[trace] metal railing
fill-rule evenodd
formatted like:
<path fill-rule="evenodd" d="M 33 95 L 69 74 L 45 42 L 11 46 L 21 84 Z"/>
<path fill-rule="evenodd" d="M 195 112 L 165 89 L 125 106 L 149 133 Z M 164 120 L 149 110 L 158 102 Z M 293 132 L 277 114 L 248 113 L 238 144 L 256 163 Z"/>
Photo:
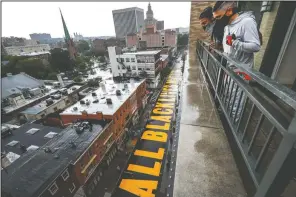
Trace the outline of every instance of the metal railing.
<path fill-rule="evenodd" d="M 197 45 L 197 56 L 201 63 L 202 70 L 212 89 L 215 99 L 218 103 L 229 125 L 231 132 L 240 151 L 256 189 L 257 190 L 252 192 L 254 197 L 280 197 L 294 175 L 296 164 L 295 150 L 296 134 L 296 118 L 295 114 L 296 108 L 296 93 L 259 72 L 247 67 L 246 65 L 237 63 L 220 52 L 209 47 L 207 43 L 198 40 Z M 293 116 L 288 118 L 277 108 L 275 103 L 269 102 L 256 91 L 253 85 L 255 82 L 257 86 L 261 86 L 266 90 L 270 92 L 277 100 L 282 102 L 295 112 Z M 231 65 L 248 74 L 252 79 L 251 83 L 246 81 L 238 75 L 227 65 Z"/>

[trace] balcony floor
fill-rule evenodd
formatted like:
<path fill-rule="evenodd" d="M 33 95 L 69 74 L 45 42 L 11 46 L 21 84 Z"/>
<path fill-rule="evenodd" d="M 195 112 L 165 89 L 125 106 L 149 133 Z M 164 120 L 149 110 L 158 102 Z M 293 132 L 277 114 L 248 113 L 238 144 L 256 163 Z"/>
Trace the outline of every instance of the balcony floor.
<path fill-rule="evenodd" d="M 206 84 L 200 70 L 200 65 L 189 65 L 187 56 L 184 70 L 182 95 L 181 122 L 179 136 L 179 140 L 177 152 L 177 159 L 175 172 L 174 189 L 174 197 L 243 197 L 247 196 L 234 159 L 216 109 L 212 101 Z"/>

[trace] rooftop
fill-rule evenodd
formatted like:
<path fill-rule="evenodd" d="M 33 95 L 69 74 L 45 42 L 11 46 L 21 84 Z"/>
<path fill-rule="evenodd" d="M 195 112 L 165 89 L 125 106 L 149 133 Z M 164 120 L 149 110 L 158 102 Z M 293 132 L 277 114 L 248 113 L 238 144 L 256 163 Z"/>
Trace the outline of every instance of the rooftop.
<path fill-rule="evenodd" d="M 22 52 L 17 56 L 35 56 L 47 54 L 51 54 L 50 53 L 49 51 L 45 51 L 41 52 L 36 52 L 28 53 Z"/>
<path fill-rule="evenodd" d="M 91 121 L 93 126 L 92 131 L 86 130 L 79 134 L 76 131 L 71 125 L 57 135 L 45 145 L 41 148 L 34 152 L 28 152 L 22 157 L 6 168 L 6 170 L 1 172 L 2 180 L 2 190 L 10 193 L 14 196 L 30 197 L 35 196 L 37 191 L 42 191 L 71 163 L 75 162 L 80 156 L 89 146 L 92 141 L 102 132 L 104 128 L 109 122 L 105 121 Z M 52 151 L 51 153 L 45 152 L 44 147 L 48 148 Z M 71 144 L 74 143 L 75 147 Z"/>
<path fill-rule="evenodd" d="M 144 10 L 140 8 L 136 7 L 129 7 L 131 8 L 126 8 L 122 9 L 112 10 L 112 13 L 118 13 L 134 10 L 136 10 L 144 12 Z"/>
<path fill-rule="evenodd" d="M 44 85 L 44 83 L 40 80 L 36 79 L 25 73 L 18 73 L 20 74 L 12 75 L 7 77 L 1 78 L 2 85 L 1 92 L 1 98 L 3 99 L 8 97 L 13 94 L 17 93 L 21 93 L 20 88 L 35 88 Z"/>
<path fill-rule="evenodd" d="M 125 55 L 154 55 L 160 52 L 162 50 L 155 50 L 151 51 L 140 51 L 132 53 L 122 53 Z"/>
<path fill-rule="evenodd" d="M 70 94 L 74 91 L 80 88 L 82 86 L 78 85 L 73 85 L 66 89 L 67 90 L 67 94 L 65 95 L 61 94 L 61 91 L 59 90 L 51 95 L 58 95 L 62 96 L 58 99 L 52 99 L 53 102 L 51 105 L 47 105 L 47 104 L 46 100 L 43 100 L 39 103 L 31 107 L 30 107 L 20 113 L 27 114 L 37 114 L 41 112 L 49 107 L 53 104 L 56 103 L 60 102 L 60 101 L 65 99 L 68 98 L 68 94 Z"/>
<path fill-rule="evenodd" d="M 81 105 L 80 101 L 63 111 L 60 115 L 77 115 L 82 113 L 82 111 L 86 111 L 89 114 L 94 114 L 98 112 L 102 112 L 105 115 L 113 115 L 118 109 L 136 90 L 140 84 L 144 83 L 145 80 L 137 81 L 139 82 L 135 81 L 129 83 L 125 83 L 129 86 L 126 90 L 124 87 L 124 83 L 116 83 L 112 80 L 105 80 L 105 87 L 106 91 L 103 91 L 102 87 L 101 87 L 89 94 L 84 98 L 81 100 L 88 101 L 89 101 L 90 105 L 82 104 Z M 106 101 L 107 97 L 112 99 L 112 104 L 107 104 Z M 116 90 L 120 90 L 121 92 L 121 96 L 117 96 L 116 94 Z M 96 93 L 96 96 L 92 96 L 92 93 Z M 77 110 L 73 110 L 76 106 Z"/>
<path fill-rule="evenodd" d="M 55 127 L 44 126 L 44 125 L 32 123 L 27 123 L 18 128 L 14 130 L 12 130 L 12 135 L 8 135 L 5 137 L 2 136 L 1 143 L 1 152 L 5 152 L 10 154 L 7 156 L 11 163 L 16 159 L 23 154 L 22 150 L 20 148 L 20 144 L 26 146 L 28 150 L 29 149 L 33 151 L 34 149 L 42 146 L 46 143 L 51 139 L 46 136 L 49 132 L 59 133 L 63 130 L 62 129 Z M 3 126 L 1 129 L 3 133 Z M 13 155 L 16 154 L 18 155 Z"/>

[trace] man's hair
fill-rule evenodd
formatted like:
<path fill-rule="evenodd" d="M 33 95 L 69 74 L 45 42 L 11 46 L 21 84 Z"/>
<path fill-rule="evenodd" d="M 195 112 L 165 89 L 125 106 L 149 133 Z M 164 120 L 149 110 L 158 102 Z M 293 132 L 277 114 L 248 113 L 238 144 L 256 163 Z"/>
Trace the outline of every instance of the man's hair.
<path fill-rule="evenodd" d="M 234 1 L 217 1 L 214 6 L 213 8 L 213 12 L 217 11 L 219 9 L 225 9 L 229 7 L 230 6 L 234 8 L 236 8 L 236 2 Z"/>
<path fill-rule="evenodd" d="M 225 1 L 217 1 L 214 6 L 213 8 L 213 12 L 217 11 L 220 7 Z"/>
<path fill-rule="evenodd" d="M 204 18 L 212 19 L 213 18 L 212 7 L 208 6 L 210 7 L 205 8 L 201 13 L 199 17 L 199 19 Z"/>

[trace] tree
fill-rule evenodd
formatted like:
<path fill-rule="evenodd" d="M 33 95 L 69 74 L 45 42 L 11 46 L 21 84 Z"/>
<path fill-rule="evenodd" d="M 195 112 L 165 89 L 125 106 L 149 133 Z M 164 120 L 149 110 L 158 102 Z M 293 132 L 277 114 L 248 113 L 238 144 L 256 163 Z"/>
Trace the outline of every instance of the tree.
<path fill-rule="evenodd" d="M 84 40 L 80 40 L 77 46 L 78 53 L 79 51 L 81 53 L 90 49 L 88 42 Z"/>
<path fill-rule="evenodd" d="M 73 79 L 74 82 L 78 82 L 78 83 L 82 81 L 81 77 L 78 76 Z"/>
<path fill-rule="evenodd" d="M 64 50 L 59 48 L 55 48 L 50 51 L 51 53 L 50 63 L 53 69 L 54 70 L 58 72 L 63 72 L 71 70 L 73 70 L 74 66 L 74 64 L 72 60 L 70 59 L 69 52 L 66 50 Z"/>
<path fill-rule="evenodd" d="M 178 34 L 177 41 L 177 45 L 180 46 L 187 46 L 188 44 L 189 35 L 187 34 Z"/>

